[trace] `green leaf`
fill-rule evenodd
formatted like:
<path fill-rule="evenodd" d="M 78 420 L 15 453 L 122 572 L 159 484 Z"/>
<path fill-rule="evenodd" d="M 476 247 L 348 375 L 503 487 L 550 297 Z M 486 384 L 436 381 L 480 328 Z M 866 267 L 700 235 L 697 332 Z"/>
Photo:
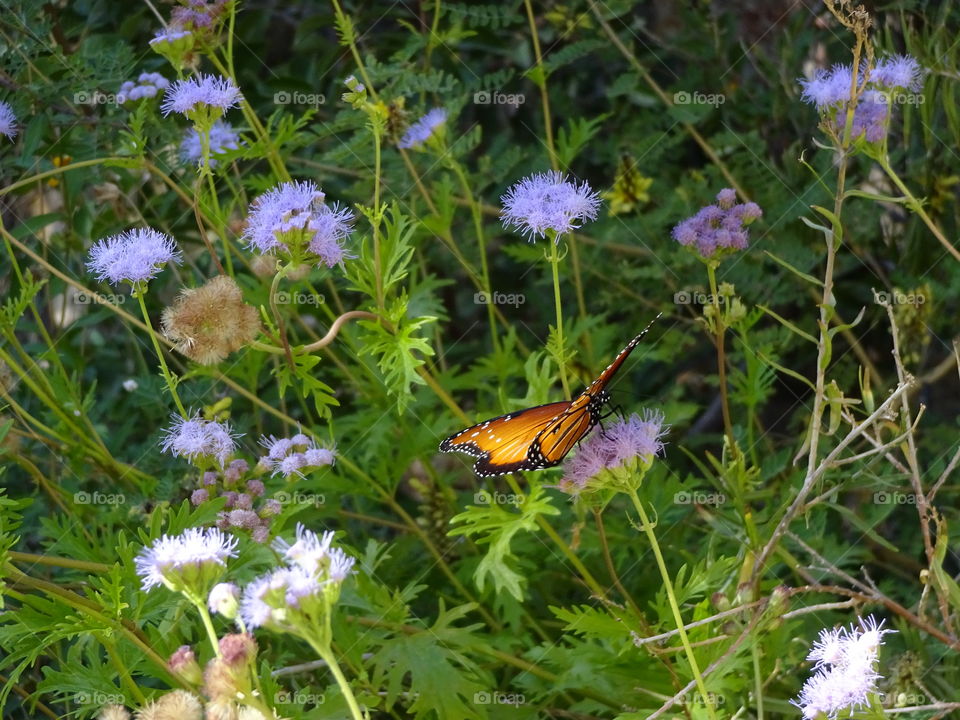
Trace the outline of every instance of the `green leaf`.
<path fill-rule="evenodd" d="M 449 535 L 477 536 L 476 541 L 479 545 L 489 545 L 488 551 L 476 569 L 474 578 L 479 589 L 482 593 L 488 577 L 492 578 L 496 592 L 505 590 L 519 601 L 523 601 L 523 586 L 526 580 L 515 568 L 517 561 L 511 551 L 511 541 L 520 531 L 533 532 L 537 526 L 537 518 L 542 515 L 557 515 L 560 511 L 551 504 L 539 485 L 531 485 L 529 495 L 518 497 L 507 495 L 517 506 L 518 512 L 511 512 L 504 508 L 507 503 L 494 502 L 480 506 L 468 506 L 466 511 L 453 517 L 450 523 L 464 525 L 449 531 Z M 497 496 L 484 493 L 489 499 L 496 500 Z"/>

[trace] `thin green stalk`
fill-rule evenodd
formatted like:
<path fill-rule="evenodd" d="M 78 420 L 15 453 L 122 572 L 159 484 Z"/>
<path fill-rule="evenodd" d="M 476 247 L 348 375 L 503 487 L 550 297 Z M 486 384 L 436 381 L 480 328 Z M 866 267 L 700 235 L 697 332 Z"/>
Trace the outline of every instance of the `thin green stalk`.
<path fill-rule="evenodd" d="M 151 339 L 160 364 L 163 376 L 176 405 L 182 417 L 186 419 L 187 415 L 186 410 L 179 396 L 176 388 L 176 384 L 166 362 L 163 352 L 161 348 L 155 331 L 150 320 L 144 299 L 145 290 L 135 289 L 134 293 L 138 299 L 146 327 Z"/>
<path fill-rule="evenodd" d="M 707 269 L 711 295 L 711 300 L 714 310 L 715 341 L 717 356 L 719 383 L 721 398 L 722 413 L 725 432 L 730 451 L 735 456 L 737 451 L 733 433 L 729 404 L 726 371 L 725 344 L 725 328 L 723 322 L 717 283 L 715 274 L 717 265 L 715 262 L 708 262 Z"/>
<path fill-rule="evenodd" d="M 372 229 L 373 235 L 375 274 L 377 308 L 382 313 L 384 309 L 384 297 L 383 278 L 380 239 L 381 209 L 380 205 L 381 191 L 381 136 L 379 128 L 375 126 L 373 131 L 375 150 L 374 185 L 374 202 L 373 213 L 374 221 Z"/>
<path fill-rule="evenodd" d="M 557 238 L 552 233 L 548 233 L 547 238 L 550 244 L 550 253 L 549 260 L 551 264 L 555 304 L 558 353 L 558 360 L 561 382 L 565 398 L 569 399 L 571 395 L 567 376 L 565 343 L 564 339 L 562 307 L 559 280 L 559 266 L 560 258 Z"/>
<path fill-rule="evenodd" d="M 642 502 L 636 489 L 631 489 L 628 494 L 640 518 L 643 530 L 648 538 L 656 560 L 677 628 L 679 636 L 707 713 L 710 718 L 716 719 L 716 715 L 708 695 L 700 669 L 686 633 L 685 626 L 675 595 L 672 582 L 660 549 L 657 539 Z"/>
<path fill-rule="evenodd" d="M 756 644 L 751 645 L 751 651 L 753 663 L 755 689 L 756 707 L 756 720 L 763 720 L 764 716 L 763 697 L 763 681 L 760 664 L 759 650 Z"/>
<path fill-rule="evenodd" d="M 495 307 L 493 301 L 486 249 L 486 243 L 483 228 L 483 215 L 482 210 L 472 191 L 467 177 L 461 165 L 455 160 L 450 160 L 449 165 L 458 178 L 462 189 L 468 201 L 475 229 L 480 254 L 483 291 L 487 296 L 487 304 L 488 320 L 490 324 L 493 348 L 495 353 L 499 353 L 500 345 L 496 322 Z"/>
<path fill-rule="evenodd" d="M 210 132 L 209 128 L 200 133 L 202 164 L 200 170 L 201 174 L 206 178 L 210 195 L 210 200 L 215 217 L 216 228 L 222 239 L 225 254 L 226 272 L 232 277 L 234 273 L 231 253 L 227 234 L 224 229 L 224 222 L 217 194 L 211 166 L 210 137 Z"/>
<path fill-rule="evenodd" d="M 944 247 L 949 252 L 953 255 L 955 259 L 960 260 L 960 251 L 950 243 L 941 230 L 923 208 L 921 203 L 915 197 L 893 169 L 890 164 L 888 156 L 885 151 L 879 164 L 887 175 L 908 200 L 908 205 L 923 221 L 931 232 Z"/>
<path fill-rule="evenodd" d="M 193 597 L 189 594 L 186 594 L 187 599 L 196 607 L 208 636 L 212 648 L 216 657 L 220 656 L 219 640 L 210 615 L 204 598 Z"/>
<path fill-rule="evenodd" d="M 314 650 L 327 665 L 334 677 L 346 701 L 354 720 L 364 720 L 363 714 L 350 685 L 342 671 L 338 662 L 332 651 L 327 647 L 313 638 L 307 637 L 306 639 Z"/>

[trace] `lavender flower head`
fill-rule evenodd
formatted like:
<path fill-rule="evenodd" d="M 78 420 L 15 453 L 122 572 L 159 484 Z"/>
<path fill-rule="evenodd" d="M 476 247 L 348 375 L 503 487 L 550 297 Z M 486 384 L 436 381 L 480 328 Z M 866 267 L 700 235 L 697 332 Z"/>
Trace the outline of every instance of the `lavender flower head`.
<path fill-rule="evenodd" d="M 162 90 L 166 90 L 170 84 L 168 80 L 158 73 L 141 73 L 138 77 L 136 82 L 132 81 L 126 81 L 120 87 L 117 94 L 117 101 L 121 103 L 155 97 Z"/>
<path fill-rule="evenodd" d="M 350 210 L 324 204 L 325 195 L 313 181 L 283 183 L 261 195 L 252 203 L 243 235 L 250 248 L 262 253 L 279 253 L 288 255 L 294 263 L 306 259 L 331 267 L 350 257 L 342 244 L 352 231 L 354 216 Z"/>
<path fill-rule="evenodd" d="M 180 264 L 182 257 L 172 238 L 156 230 L 146 228 L 130 230 L 97 242 L 90 248 L 87 264 L 88 269 L 95 274 L 98 280 L 107 280 L 115 286 L 125 281 L 132 283 L 146 282 L 156 276 L 167 262 Z"/>
<path fill-rule="evenodd" d="M 178 592 L 186 590 L 197 595 L 204 595 L 220 574 L 228 558 L 236 556 L 237 539 L 229 536 L 214 528 L 190 528 L 181 534 L 174 536 L 165 535 L 155 541 L 149 548 L 145 548 L 135 559 L 136 572 L 141 577 L 143 590 L 149 590 L 160 585 L 164 585 Z"/>
<path fill-rule="evenodd" d="M 228 424 L 205 420 L 198 413 L 189 419 L 174 415 L 174 420 L 171 426 L 165 430 L 165 436 L 162 442 L 162 449 L 178 457 L 185 457 L 198 464 L 203 464 L 205 459 L 214 459 L 222 469 L 227 460 L 236 450 L 235 438 Z"/>
<path fill-rule="evenodd" d="M 647 469 L 655 456 L 659 455 L 664 447 L 661 438 L 665 432 L 662 413 L 648 410 L 641 416 L 633 413 L 628 419 L 621 419 L 600 431 L 592 434 L 580 444 L 576 454 L 563 464 L 564 474 L 559 484 L 560 489 L 573 495 L 604 488 L 624 482 L 635 482 L 641 474 L 636 471 Z"/>
<path fill-rule="evenodd" d="M 890 115 L 890 107 L 900 91 L 916 92 L 922 87 L 922 69 L 916 59 L 907 55 L 887 57 L 878 61 L 869 74 L 869 80 L 858 98 L 851 127 L 851 139 L 863 136 L 869 143 L 881 143 L 886 136 Z M 846 120 L 844 109 L 850 98 L 853 85 L 852 67 L 848 65 L 837 65 L 829 70 L 819 70 L 812 79 L 799 80 L 802 90 L 801 101 L 815 105 L 832 131 L 842 133 Z M 857 89 L 862 86 L 866 77 L 865 72 L 861 71 L 858 81 Z"/>
<path fill-rule="evenodd" d="M 418 147 L 426 142 L 447 119 L 447 112 L 441 108 L 433 108 L 409 127 L 398 143 L 398 148 L 406 149 Z"/>
<path fill-rule="evenodd" d="M 153 47 L 162 44 L 170 44 L 193 37 L 191 31 L 174 25 L 172 25 L 156 32 L 154 37 L 148 43 Z"/>
<path fill-rule="evenodd" d="M 552 171 L 528 176 L 513 186 L 501 198 L 502 205 L 501 219 L 505 227 L 512 226 L 531 241 L 538 237 L 543 238 L 549 232 L 553 233 L 558 243 L 560 236 L 580 227 L 585 219 L 596 220 L 600 204 L 599 194 L 593 191 L 586 182 L 569 181 L 562 172 Z"/>
<path fill-rule="evenodd" d="M 335 455 L 334 451 L 324 447 L 318 446 L 314 440 L 303 433 L 299 433 L 292 438 L 276 438 L 272 436 L 261 438 L 260 443 L 266 450 L 268 454 L 260 458 L 260 464 L 271 470 L 274 475 L 281 474 L 286 480 L 294 475 L 302 478 L 305 473 L 320 467 L 333 465 L 335 461 Z"/>
<path fill-rule="evenodd" d="M 877 682 L 881 677 L 875 668 L 883 635 L 894 631 L 882 629 L 883 622 L 878 623 L 872 616 L 859 620 L 859 627 L 822 630 L 807 659 L 814 662 L 816 673 L 806 681 L 797 700 L 791 702 L 801 709 L 805 720 L 812 720 L 822 714 L 835 719 L 841 711 L 869 704 L 869 694 L 877 692 Z"/>
<path fill-rule="evenodd" d="M 230 124 L 222 120 L 217 120 L 210 129 L 209 144 L 210 164 L 213 168 L 217 162 L 215 156 L 228 150 L 235 150 L 239 148 L 239 136 Z M 203 161 L 201 136 L 196 128 L 190 128 L 186 132 L 180 146 L 179 152 L 182 160 L 186 163 L 195 166 L 201 165 Z"/>
<path fill-rule="evenodd" d="M 288 564 L 260 577 L 246 587 L 240 607 L 240 616 L 249 628 L 264 626 L 285 629 L 314 624 L 328 612 L 339 597 L 341 586 L 353 567 L 354 560 L 339 548 L 332 547 L 333 533 L 328 531 L 321 536 L 301 525 L 297 526 L 296 540 L 292 545 L 278 539 L 273 546 Z"/>
<path fill-rule="evenodd" d="M 702 259 L 714 260 L 729 252 L 745 249 L 749 239 L 746 226 L 762 216 L 762 209 L 755 203 L 736 204 L 736 192 L 727 187 L 716 195 L 716 204 L 705 206 L 695 214 L 677 224 L 672 231 L 672 236 L 679 244 L 696 250 Z"/>
<path fill-rule="evenodd" d="M 0 133 L 13 141 L 19 130 L 18 122 L 11 106 L 6 101 L 0 101 Z"/>
<path fill-rule="evenodd" d="M 201 74 L 184 80 L 176 81 L 166 92 L 160 109 L 165 117 L 174 111 L 191 118 L 205 112 L 212 117 L 216 115 L 223 116 L 229 108 L 238 107 L 242 98 L 239 88 L 229 79 L 221 76 Z"/>

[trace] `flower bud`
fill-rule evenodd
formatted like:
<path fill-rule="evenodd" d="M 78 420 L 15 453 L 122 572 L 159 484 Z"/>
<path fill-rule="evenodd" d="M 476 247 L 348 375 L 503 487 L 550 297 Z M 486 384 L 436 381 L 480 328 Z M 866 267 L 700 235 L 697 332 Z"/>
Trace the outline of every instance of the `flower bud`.
<path fill-rule="evenodd" d="M 187 645 L 183 645 L 168 659 L 168 667 L 173 673 L 192 685 L 199 685 L 202 681 L 202 672 L 191 647 Z"/>
<path fill-rule="evenodd" d="M 213 587 L 208 597 L 208 605 L 211 611 L 232 620 L 236 617 L 239 604 L 240 591 L 236 585 L 232 583 L 219 583 Z"/>

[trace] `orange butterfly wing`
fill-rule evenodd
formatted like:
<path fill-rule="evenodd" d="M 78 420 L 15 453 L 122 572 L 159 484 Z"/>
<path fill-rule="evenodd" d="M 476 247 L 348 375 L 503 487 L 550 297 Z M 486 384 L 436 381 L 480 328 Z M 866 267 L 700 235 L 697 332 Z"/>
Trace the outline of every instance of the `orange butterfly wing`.
<path fill-rule="evenodd" d="M 525 470 L 538 470 L 558 465 L 569 452 L 599 421 L 602 408 L 609 399 L 605 388 L 662 312 L 640 333 L 629 342 L 593 383 L 572 401 L 563 401 L 534 407 L 493 418 L 466 429 L 444 440 L 439 449 L 443 452 L 463 452 L 478 458 L 473 469 L 480 478 Z"/>
<path fill-rule="evenodd" d="M 463 452 L 478 458 L 473 469 L 479 477 L 486 477 L 524 470 L 541 469 L 530 457 L 530 449 L 539 434 L 562 415 L 572 405 L 568 400 L 534 407 L 490 419 L 461 431 L 443 441 L 439 449 L 443 452 Z"/>

